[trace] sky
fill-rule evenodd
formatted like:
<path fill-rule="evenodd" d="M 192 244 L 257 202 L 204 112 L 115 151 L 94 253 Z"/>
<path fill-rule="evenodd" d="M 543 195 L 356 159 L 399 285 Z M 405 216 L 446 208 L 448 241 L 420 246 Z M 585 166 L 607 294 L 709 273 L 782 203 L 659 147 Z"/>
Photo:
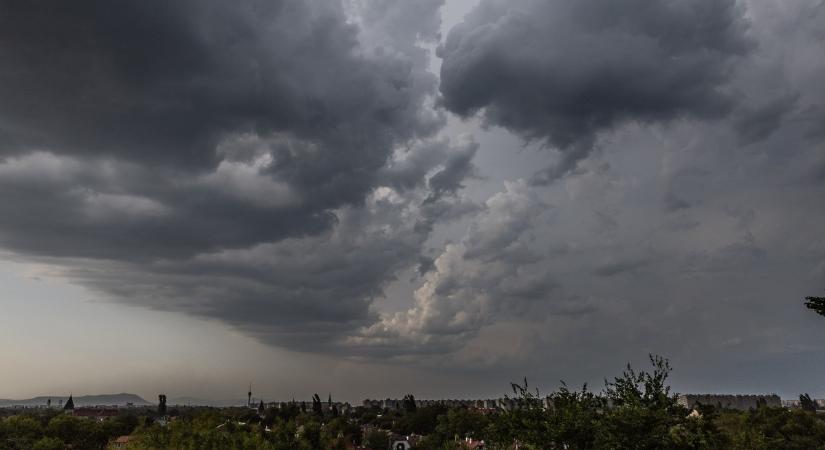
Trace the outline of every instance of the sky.
<path fill-rule="evenodd" d="M 368 397 L 466 398 L 499 397 L 523 377 L 546 393 L 565 383 L 598 389 L 628 363 L 643 369 L 650 352 L 670 358 L 677 392 L 809 394 L 825 398 L 825 320 L 802 307 L 803 298 L 825 290 L 825 2 L 818 0 L 563 1 L 555 0 L 248 0 L 19 2 L 0 0 L 0 391 L 0 398 L 126 392 L 219 400 L 243 398 L 251 381 L 256 399 L 304 399 L 317 392 L 352 402 Z"/>

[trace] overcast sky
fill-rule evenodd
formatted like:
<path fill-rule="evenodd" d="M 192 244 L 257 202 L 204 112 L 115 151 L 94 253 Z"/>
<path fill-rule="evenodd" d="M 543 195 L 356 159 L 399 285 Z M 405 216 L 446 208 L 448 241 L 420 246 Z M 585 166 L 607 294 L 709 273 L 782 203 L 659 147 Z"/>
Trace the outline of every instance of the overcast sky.
<path fill-rule="evenodd" d="M 0 397 L 116 392 L 223 399 L 244 397 L 248 382 L 266 400 L 306 398 L 316 391 L 354 402 L 365 397 L 483 397 L 504 395 L 510 382 L 526 376 L 543 391 L 588 382 L 597 390 L 627 362 L 643 366 L 649 352 L 671 358 L 676 391 L 825 396 L 825 319 L 803 309 L 802 298 L 825 290 L 825 5 L 822 0 L 613 0 L 244 0 L 23 2 L 0 0 L 0 359 Z"/>

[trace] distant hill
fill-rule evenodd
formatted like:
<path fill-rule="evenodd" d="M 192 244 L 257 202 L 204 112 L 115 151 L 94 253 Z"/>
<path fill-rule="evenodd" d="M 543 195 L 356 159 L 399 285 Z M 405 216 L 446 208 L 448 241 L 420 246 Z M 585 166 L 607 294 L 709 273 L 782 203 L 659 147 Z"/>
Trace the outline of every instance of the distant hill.
<path fill-rule="evenodd" d="M 124 406 L 131 403 L 137 406 L 143 406 L 151 404 L 138 395 L 126 393 L 118 394 L 90 395 L 77 396 L 73 396 L 73 401 L 76 406 Z M 53 406 L 57 406 L 68 399 L 68 395 L 64 396 L 40 396 L 28 399 L 15 400 L 7 399 L 0 399 L 0 407 L 21 406 L 44 406 L 50 398 Z"/>

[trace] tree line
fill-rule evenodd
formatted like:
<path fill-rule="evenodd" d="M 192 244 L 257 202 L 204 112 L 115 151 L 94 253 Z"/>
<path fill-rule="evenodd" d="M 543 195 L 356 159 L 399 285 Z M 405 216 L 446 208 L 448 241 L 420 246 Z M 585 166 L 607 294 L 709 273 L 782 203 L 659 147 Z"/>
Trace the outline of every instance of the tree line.
<path fill-rule="evenodd" d="M 512 449 L 536 450 L 669 449 L 800 450 L 825 449 L 825 420 L 817 413 L 808 395 L 802 408 L 792 410 L 762 406 L 749 411 L 721 410 L 709 405 L 699 405 L 694 412 L 681 406 L 667 381 L 672 368 L 666 359 L 651 355 L 649 370 L 636 370 L 628 365 L 620 375 L 607 382 L 599 393 L 587 388 L 571 389 L 564 384 L 548 396 L 543 396 L 525 381 L 511 384 L 511 396 L 518 408 L 492 411 L 436 405 L 417 407 L 413 395 L 406 395 L 399 408 L 390 410 L 373 407 L 357 407 L 345 415 L 333 408 L 323 408 L 321 397 L 314 395 L 311 408 L 295 402 L 261 411 L 245 408 L 173 408 L 160 420 L 159 411 L 148 411 L 143 415 L 122 415 L 103 422 L 97 422 L 51 411 L 7 417 L 0 421 L 0 448 L 49 450 L 66 449 L 103 449 L 118 435 L 132 435 L 127 449 L 266 449 L 289 450 L 344 449 L 358 446 L 375 450 L 386 450 L 392 436 L 418 435 L 414 448 L 425 450 L 462 449 L 467 439 L 484 440 L 487 450 Z"/>

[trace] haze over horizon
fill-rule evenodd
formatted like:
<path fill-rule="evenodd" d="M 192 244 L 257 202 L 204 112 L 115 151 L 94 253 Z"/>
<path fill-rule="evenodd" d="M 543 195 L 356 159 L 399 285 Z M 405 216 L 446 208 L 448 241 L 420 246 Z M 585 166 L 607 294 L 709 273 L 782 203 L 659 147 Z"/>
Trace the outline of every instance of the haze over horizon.
<path fill-rule="evenodd" d="M 825 3 L 820 0 L 565 1 L 559 0 L 278 0 L 143 2 L 0 2 L 0 362 L 0 399 L 57 394 L 137 393 L 151 403 L 159 394 L 215 400 L 243 398 L 251 380 L 256 397 L 274 401 L 309 398 L 313 393 L 355 403 L 365 398 L 497 398 L 525 376 L 544 392 L 586 382 L 597 390 L 628 363 L 645 368 L 649 352 L 668 357 L 674 366 L 673 387 L 680 392 L 809 394 L 825 398 L 825 320 L 802 307 L 802 298 L 825 291 Z"/>

